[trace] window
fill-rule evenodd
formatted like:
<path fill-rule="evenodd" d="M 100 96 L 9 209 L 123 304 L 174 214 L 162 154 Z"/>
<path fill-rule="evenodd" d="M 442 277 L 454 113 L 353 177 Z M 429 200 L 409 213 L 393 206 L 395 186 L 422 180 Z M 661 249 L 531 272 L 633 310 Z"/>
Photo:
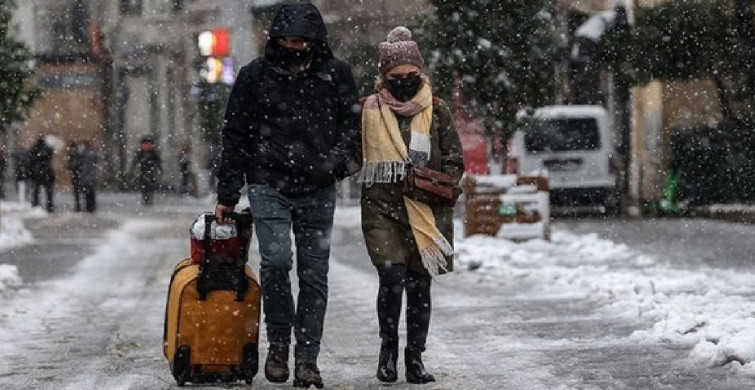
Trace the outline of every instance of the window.
<path fill-rule="evenodd" d="M 69 31 L 68 29 L 69 25 L 68 21 L 64 18 L 61 18 L 53 20 L 52 25 L 52 52 L 56 54 L 63 54 L 68 50 L 69 46 Z"/>
<path fill-rule="evenodd" d="M 589 150 L 597 150 L 600 146 L 600 136 L 597 124 L 595 118 L 563 118 L 559 119 L 535 120 L 525 134 L 525 145 L 527 150 L 531 152 Z"/>
<path fill-rule="evenodd" d="M 73 5 L 73 9 L 71 13 L 72 17 L 72 29 L 74 42 L 78 44 L 88 44 L 89 36 L 88 28 L 89 24 L 86 5 L 85 5 L 83 0 L 76 0 Z"/>
<path fill-rule="evenodd" d="M 120 9 L 122 14 L 127 15 L 141 15 L 142 9 L 142 0 L 120 0 Z"/>

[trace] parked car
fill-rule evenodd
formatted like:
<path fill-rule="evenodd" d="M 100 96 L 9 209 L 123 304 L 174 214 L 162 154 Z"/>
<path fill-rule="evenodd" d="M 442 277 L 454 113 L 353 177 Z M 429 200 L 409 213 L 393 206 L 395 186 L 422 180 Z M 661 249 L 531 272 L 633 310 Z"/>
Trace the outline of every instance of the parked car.
<path fill-rule="evenodd" d="M 524 175 L 546 171 L 548 176 L 551 189 L 551 200 L 554 205 L 567 206 L 598 206 L 607 214 L 617 214 L 620 208 L 620 199 L 617 183 L 617 166 L 615 158 L 613 136 L 606 110 L 599 106 L 575 105 L 542 106 L 530 112 L 522 111 L 518 114 L 519 126 L 509 141 L 509 147 L 506 163 L 506 172 Z"/>

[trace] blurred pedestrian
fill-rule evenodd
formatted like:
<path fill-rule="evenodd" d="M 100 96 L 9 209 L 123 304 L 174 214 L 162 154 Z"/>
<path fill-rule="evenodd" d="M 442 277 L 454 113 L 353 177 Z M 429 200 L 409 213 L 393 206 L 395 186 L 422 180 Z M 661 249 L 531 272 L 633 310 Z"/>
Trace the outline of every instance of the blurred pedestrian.
<path fill-rule="evenodd" d="M 407 338 L 404 356 L 406 380 L 411 383 L 425 383 L 435 381 L 435 377 L 426 371 L 421 356 L 425 350 L 431 315 L 431 289 L 432 275 L 448 272 L 453 269 L 453 207 L 447 203 L 428 204 L 404 196 L 404 181 L 409 164 L 424 167 L 447 174 L 458 182 L 464 170 L 462 150 L 451 112 L 447 104 L 433 95 L 430 81 L 423 71 L 423 57 L 409 30 L 403 26 L 390 31 L 387 42 L 379 43 L 379 76 L 375 93 L 364 100 L 362 115 L 363 164 L 360 180 L 362 184 L 362 228 L 369 256 L 378 273 L 377 311 L 381 342 L 376 377 L 383 382 L 396 382 L 399 339 L 399 326 L 403 294 L 407 293 L 406 320 Z M 457 184 L 456 195 L 462 193 Z"/>
<path fill-rule="evenodd" d="M 15 171 L 14 172 L 14 177 L 15 187 L 19 203 L 24 203 L 27 199 L 27 182 L 29 179 L 29 154 L 27 150 L 20 149 L 13 152 L 11 156 L 14 162 Z"/>
<path fill-rule="evenodd" d="M 5 199 L 5 178 L 7 162 L 3 146 L 4 145 L 0 144 L 0 199 Z"/>
<path fill-rule="evenodd" d="M 162 165 L 162 161 L 158 151 L 156 150 L 152 137 L 143 137 L 141 141 L 139 149 L 136 153 L 132 162 L 130 171 L 133 177 L 134 170 L 138 169 L 137 185 L 142 196 L 142 204 L 150 207 L 153 203 L 154 192 L 157 188 L 158 180 L 161 173 Z"/>
<path fill-rule="evenodd" d="M 358 92 L 348 64 L 335 58 L 327 42 L 327 31 L 320 12 L 313 4 L 283 4 L 272 22 L 264 57 L 256 59 L 241 69 L 228 101 L 222 133 L 223 148 L 217 190 L 216 217 L 222 222 L 224 211 L 233 210 L 239 200 L 241 187 L 247 183 L 251 211 L 259 240 L 261 286 L 269 347 L 264 372 L 269 382 L 286 383 L 290 374 L 288 365 L 292 328 L 296 339 L 294 351 L 294 387 L 324 387 L 317 363 L 327 303 L 330 244 L 336 197 L 336 182 L 358 170 L 356 143 L 358 139 Z M 293 230 L 299 288 L 298 298 L 294 299 L 289 273 L 293 266 L 291 232 Z"/>
<path fill-rule="evenodd" d="M 179 194 L 186 195 L 190 193 L 191 173 L 190 168 L 191 164 L 190 155 L 191 151 L 191 147 L 189 143 L 184 143 L 179 150 L 177 154 L 177 159 L 179 170 L 180 179 L 179 190 Z"/>
<path fill-rule="evenodd" d="M 81 201 L 80 170 L 79 158 L 81 145 L 76 142 L 70 142 L 67 147 L 66 166 L 70 173 L 71 177 L 72 193 L 74 200 L 74 210 L 77 212 L 81 211 Z"/>
<path fill-rule="evenodd" d="M 32 186 L 32 206 L 36 207 L 40 204 L 39 200 L 41 188 L 44 187 L 46 195 L 46 209 L 49 213 L 54 211 L 54 204 L 53 200 L 54 192 L 55 175 L 52 164 L 53 150 L 47 143 L 44 137 L 40 137 L 29 151 L 29 174 Z"/>
<path fill-rule="evenodd" d="M 90 141 L 86 140 L 78 144 L 78 154 L 77 159 L 79 175 L 79 184 L 84 200 L 84 210 L 92 214 L 96 209 L 96 189 L 98 173 L 97 165 L 98 157 L 95 151 L 92 147 Z"/>

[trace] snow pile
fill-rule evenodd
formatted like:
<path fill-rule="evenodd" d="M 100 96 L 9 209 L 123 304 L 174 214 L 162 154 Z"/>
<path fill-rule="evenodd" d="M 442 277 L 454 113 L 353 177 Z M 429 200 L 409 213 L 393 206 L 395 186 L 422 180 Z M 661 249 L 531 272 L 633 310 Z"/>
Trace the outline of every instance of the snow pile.
<path fill-rule="evenodd" d="M 32 242 L 33 238 L 31 234 L 24 226 L 22 220 L 32 218 L 42 218 L 49 215 L 46 211 L 39 207 L 33 208 L 27 203 L 0 201 L 0 251 L 28 244 Z"/>
<path fill-rule="evenodd" d="M 535 240 L 518 243 L 498 238 L 475 236 L 464 239 L 457 235 L 457 272 L 472 272 L 483 281 L 505 285 L 519 283 L 532 289 L 521 293 L 530 296 L 534 294 L 577 296 L 603 303 L 607 314 L 645 319 L 655 324 L 649 329 L 637 331 L 630 336 L 630 341 L 641 343 L 674 343 L 692 347 L 691 358 L 709 365 L 724 365 L 729 363 L 748 374 L 755 375 L 755 301 L 751 298 L 755 293 L 755 286 L 750 282 L 755 278 L 755 274 L 716 269 L 698 268 L 692 270 L 673 268 L 626 246 L 599 238 L 596 234 L 578 235 L 565 231 L 555 231 L 551 241 Z"/>
<path fill-rule="evenodd" d="M 651 341 L 667 342 L 694 346 L 690 355 L 693 359 L 710 366 L 721 366 L 731 363 L 733 367 L 751 376 L 755 376 L 755 302 L 745 294 L 739 295 L 726 289 L 713 288 L 704 293 L 658 294 L 654 309 L 650 314 L 659 320 L 651 329 L 634 333 L 631 338 L 640 342 Z M 745 277 L 752 281 L 753 274 L 744 274 L 740 282 L 744 282 Z"/>
<path fill-rule="evenodd" d="M 30 243 L 33 239 L 31 234 L 24 226 L 18 215 L 10 213 L 3 212 L 0 216 L 0 251 Z"/>
<path fill-rule="evenodd" d="M 32 207 L 29 203 L 21 202 L 4 201 L 0 201 L 0 210 L 2 213 L 2 218 L 9 214 L 26 217 L 33 218 L 39 218 L 44 217 L 50 215 L 43 208 L 39 207 Z"/>
<path fill-rule="evenodd" d="M 0 293 L 2 293 L 11 287 L 17 287 L 21 285 L 21 279 L 18 274 L 18 270 L 14 265 L 0 264 Z"/>
<path fill-rule="evenodd" d="M 21 217 L 38 216 L 40 211 L 22 203 L 1 201 L 0 204 L 0 251 L 4 251 L 9 249 L 27 244 L 33 241 L 32 234 L 24 227 Z M 0 293 L 1 293 L 12 287 L 21 286 L 21 282 L 16 265 L 0 264 Z"/>

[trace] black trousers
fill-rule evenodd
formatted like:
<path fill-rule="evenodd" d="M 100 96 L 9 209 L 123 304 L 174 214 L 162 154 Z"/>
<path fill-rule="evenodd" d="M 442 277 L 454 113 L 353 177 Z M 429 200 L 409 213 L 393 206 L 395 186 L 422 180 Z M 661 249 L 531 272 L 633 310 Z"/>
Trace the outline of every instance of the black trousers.
<path fill-rule="evenodd" d="M 380 281 L 377 300 L 377 311 L 382 345 L 397 348 L 399 336 L 398 332 L 402 303 L 402 295 L 406 292 L 407 301 L 406 318 L 407 339 L 406 348 L 419 352 L 424 352 L 431 316 L 431 286 L 432 278 L 428 275 L 414 272 L 409 270 L 403 265 L 377 266 Z"/>
<path fill-rule="evenodd" d="M 96 194 L 95 185 L 80 185 L 80 190 L 84 198 L 84 210 L 87 212 L 94 212 L 96 209 Z M 77 200 L 76 204 L 78 207 L 79 203 Z"/>
<path fill-rule="evenodd" d="M 141 193 L 142 203 L 144 205 L 149 206 L 153 205 L 154 195 L 157 185 L 155 181 L 147 177 L 143 177 L 140 179 L 139 188 Z"/>
<path fill-rule="evenodd" d="M 53 198 L 53 191 L 54 189 L 53 184 L 42 184 L 34 181 L 32 192 L 32 206 L 36 207 L 40 204 L 39 200 L 40 196 L 40 187 L 44 187 L 46 192 L 46 201 L 47 199 L 46 207 L 46 211 L 50 212 L 54 211 Z"/>
<path fill-rule="evenodd" d="M 77 181 L 73 181 L 72 184 L 72 192 L 74 200 L 74 209 L 76 212 L 81 211 L 81 203 L 82 187 Z"/>
<path fill-rule="evenodd" d="M 142 190 L 141 194 L 142 198 L 142 204 L 145 205 L 149 206 L 153 205 L 153 202 L 154 192 L 150 190 Z"/>

